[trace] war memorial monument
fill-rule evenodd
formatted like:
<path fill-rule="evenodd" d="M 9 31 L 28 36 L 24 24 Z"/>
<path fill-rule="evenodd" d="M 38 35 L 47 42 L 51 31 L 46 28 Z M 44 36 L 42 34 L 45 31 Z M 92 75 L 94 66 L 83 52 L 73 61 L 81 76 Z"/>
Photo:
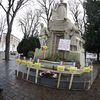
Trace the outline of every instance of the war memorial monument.
<path fill-rule="evenodd" d="M 79 30 L 77 26 L 70 21 L 67 17 L 67 4 L 62 1 L 64 0 L 60 0 L 60 2 L 54 10 L 52 14 L 52 18 L 50 21 L 49 28 L 49 32 L 45 30 L 46 34 L 48 34 L 48 37 L 49 38 L 45 37 L 43 24 L 41 26 L 41 34 L 46 38 L 43 38 L 43 45 L 41 50 L 36 50 L 35 54 L 33 59 L 28 60 L 24 58 L 22 59 L 21 60 L 19 56 L 16 60 L 17 65 L 16 68 L 16 77 L 19 77 L 28 81 L 30 81 L 36 84 L 41 84 L 41 86 L 47 86 L 53 88 L 57 88 L 71 90 L 69 89 L 80 90 L 87 90 L 91 88 L 91 86 L 95 79 L 97 75 L 97 71 L 93 66 L 92 64 L 87 66 L 85 66 L 85 62 L 83 44 L 84 42 L 79 33 Z M 52 55 L 52 57 L 55 57 L 55 54 L 63 55 L 61 60 L 53 61 L 46 59 L 49 56 L 47 55 Z M 77 67 L 76 63 L 77 61 L 79 65 Z M 57 56 L 56 60 L 58 58 Z"/>

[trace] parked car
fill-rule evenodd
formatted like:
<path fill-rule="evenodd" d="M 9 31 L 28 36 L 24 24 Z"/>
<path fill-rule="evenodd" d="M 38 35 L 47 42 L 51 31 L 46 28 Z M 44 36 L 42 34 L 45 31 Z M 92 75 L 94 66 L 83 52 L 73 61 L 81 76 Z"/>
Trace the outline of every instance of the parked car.
<path fill-rule="evenodd" d="M 16 55 L 16 52 L 15 51 L 11 51 L 10 54 L 12 55 Z"/>

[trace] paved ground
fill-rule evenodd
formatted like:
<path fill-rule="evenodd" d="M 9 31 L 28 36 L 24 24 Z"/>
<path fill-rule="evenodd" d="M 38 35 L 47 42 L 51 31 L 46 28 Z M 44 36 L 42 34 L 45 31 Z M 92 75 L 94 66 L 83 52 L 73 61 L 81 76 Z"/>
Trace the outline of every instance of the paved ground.
<path fill-rule="evenodd" d="M 98 76 L 91 89 L 87 91 L 71 91 L 65 90 L 53 89 L 46 87 L 30 83 L 26 81 L 20 79 L 16 79 L 15 74 L 14 67 L 15 69 L 15 63 L 14 61 L 15 57 L 13 56 L 11 56 L 11 60 L 7 63 L 7 62 L 4 61 L 6 60 L 2 60 L 4 57 L 5 56 L 0 53 L 0 87 L 3 87 L 4 90 L 2 94 L 0 94 L 0 100 L 57 100 L 55 99 L 60 100 L 100 100 L 100 73 Z"/>

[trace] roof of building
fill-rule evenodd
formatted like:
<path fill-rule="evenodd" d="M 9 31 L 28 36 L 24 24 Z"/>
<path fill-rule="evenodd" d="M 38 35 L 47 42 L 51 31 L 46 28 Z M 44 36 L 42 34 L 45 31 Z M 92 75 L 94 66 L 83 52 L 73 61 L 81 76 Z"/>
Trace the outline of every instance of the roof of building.
<path fill-rule="evenodd" d="M 12 34 L 10 35 L 14 37 L 19 41 L 20 41 L 20 39 L 14 35 Z M 7 33 L 2 33 L 5 34 Z"/>

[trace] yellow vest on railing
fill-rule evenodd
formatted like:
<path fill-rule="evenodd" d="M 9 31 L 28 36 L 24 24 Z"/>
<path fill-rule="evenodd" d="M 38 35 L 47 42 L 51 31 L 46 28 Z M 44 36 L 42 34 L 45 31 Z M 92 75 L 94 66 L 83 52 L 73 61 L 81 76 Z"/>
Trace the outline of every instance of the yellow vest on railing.
<path fill-rule="evenodd" d="M 27 61 L 26 60 L 23 60 L 22 59 L 21 64 L 26 65 L 27 63 Z"/>
<path fill-rule="evenodd" d="M 61 72 L 64 71 L 65 67 L 66 66 L 58 65 L 57 67 L 57 71 Z"/>
<path fill-rule="evenodd" d="M 77 71 L 77 67 L 71 67 L 68 69 L 70 70 L 68 71 L 72 73 Z"/>
<path fill-rule="evenodd" d="M 33 66 L 33 62 L 29 61 L 27 61 L 27 67 L 32 67 Z"/>
<path fill-rule="evenodd" d="M 83 73 L 84 72 L 88 73 L 91 72 L 91 68 L 89 67 L 84 67 L 83 69 Z"/>
<path fill-rule="evenodd" d="M 41 67 L 41 63 L 37 63 L 33 64 L 35 69 L 40 69 Z"/>

